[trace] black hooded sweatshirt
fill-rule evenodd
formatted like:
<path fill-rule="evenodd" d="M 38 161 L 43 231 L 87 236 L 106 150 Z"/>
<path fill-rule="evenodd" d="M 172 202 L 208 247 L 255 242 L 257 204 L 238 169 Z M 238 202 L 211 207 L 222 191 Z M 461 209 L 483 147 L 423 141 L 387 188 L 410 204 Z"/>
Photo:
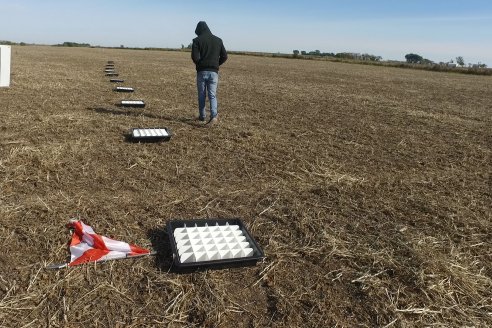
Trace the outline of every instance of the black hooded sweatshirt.
<path fill-rule="evenodd" d="M 198 37 L 193 40 L 191 57 L 196 66 L 196 71 L 209 71 L 218 72 L 219 68 L 227 59 L 227 53 L 221 39 L 211 33 L 211 32 L 205 21 L 200 21 L 197 25 L 195 33 Z"/>

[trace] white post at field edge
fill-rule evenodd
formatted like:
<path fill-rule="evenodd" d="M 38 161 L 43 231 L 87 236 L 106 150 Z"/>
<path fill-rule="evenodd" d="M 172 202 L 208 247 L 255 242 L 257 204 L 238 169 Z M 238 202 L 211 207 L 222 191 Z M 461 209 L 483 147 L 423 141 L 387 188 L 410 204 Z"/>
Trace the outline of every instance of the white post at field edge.
<path fill-rule="evenodd" d="M 9 87 L 10 83 L 11 58 L 11 46 L 1 45 L 0 46 L 0 87 Z"/>

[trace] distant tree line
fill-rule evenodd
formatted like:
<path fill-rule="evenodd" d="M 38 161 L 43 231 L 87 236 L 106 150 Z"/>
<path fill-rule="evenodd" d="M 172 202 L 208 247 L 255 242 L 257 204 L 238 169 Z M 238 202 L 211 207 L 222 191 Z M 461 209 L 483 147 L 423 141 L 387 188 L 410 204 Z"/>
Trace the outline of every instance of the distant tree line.
<path fill-rule="evenodd" d="M 24 46 L 28 44 L 24 42 L 22 42 L 18 43 L 10 41 L 4 40 L 0 40 L 0 45 L 17 45 Z"/>
<path fill-rule="evenodd" d="M 464 58 L 461 56 L 459 56 L 454 59 L 452 59 L 448 62 L 442 62 L 436 63 L 417 54 L 412 53 L 405 55 L 406 62 L 412 64 L 433 65 L 445 66 L 450 68 L 459 67 L 466 67 Z M 480 62 L 476 64 L 470 63 L 468 65 L 469 68 L 487 68 L 487 65 Z"/>
<path fill-rule="evenodd" d="M 328 52 L 321 52 L 320 50 L 308 51 L 310 52 L 305 51 L 293 50 L 293 54 L 295 58 L 302 56 L 309 56 L 326 57 L 330 57 L 343 59 L 347 59 L 367 61 L 381 61 L 383 57 L 370 54 L 351 53 L 347 52 L 336 53 Z"/>
<path fill-rule="evenodd" d="M 55 45 L 55 46 L 66 47 L 91 47 L 91 45 L 87 43 L 68 42 L 67 42 L 63 42 L 65 43 Z"/>
<path fill-rule="evenodd" d="M 479 62 L 475 64 L 471 63 L 466 64 L 464 59 L 461 55 L 447 62 L 442 62 L 436 63 L 417 54 L 411 53 L 405 55 L 406 62 L 398 61 L 381 61 L 383 57 L 365 53 L 365 54 L 345 52 L 338 53 L 326 52 L 321 52 L 320 50 L 306 51 L 293 50 L 293 55 L 277 53 L 261 53 L 238 51 L 229 51 L 230 53 L 260 56 L 267 56 L 291 58 L 303 58 L 307 59 L 324 58 L 328 59 L 333 58 L 338 61 L 352 60 L 371 65 L 384 65 L 396 67 L 403 67 L 418 68 L 437 71 L 451 71 L 463 73 L 474 74 L 492 75 L 492 70 L 487 68 L 486 64 Z M 89 43 L 63 42 L 65 43 L 53 45 L 61 47 L 78 47 L 107 48 L 114 49 L 118 47 L 91 46 Z M 119 49 L 144 50 L 155 50 L 178 51 L 180 49 L 172 48 L 157 48 L 147 47 L 143 48 L 135 47 L 127 47 L 120 45 Z M 34 45 L 23 42 L 15 42 L 7 40 L 0 40 L 0 45 L 18 45 L 22 46 L 29 45 Z M 180 51 L 189 51 L 192 47 L 192 42 L 186 46 L 182 43 Z"/>

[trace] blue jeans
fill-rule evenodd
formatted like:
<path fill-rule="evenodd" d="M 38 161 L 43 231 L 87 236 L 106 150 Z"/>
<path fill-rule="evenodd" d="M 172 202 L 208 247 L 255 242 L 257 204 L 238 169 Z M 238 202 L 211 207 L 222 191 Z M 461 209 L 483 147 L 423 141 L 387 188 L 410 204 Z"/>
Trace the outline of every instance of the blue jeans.
<path fill-rule="evenodd" d="M 211 119 L 217 116 L 217 103 L 216 94 L 218 83 L 218 73 L 210 71 L 198 71 L 197 74 L 197 89 L 198 93 L 199 115 L 199 120 L 205 120 L 206 114 L 205 110 L 206 102 L 206 95 L 208 94 L 210 105 L 210 119 Z"/>

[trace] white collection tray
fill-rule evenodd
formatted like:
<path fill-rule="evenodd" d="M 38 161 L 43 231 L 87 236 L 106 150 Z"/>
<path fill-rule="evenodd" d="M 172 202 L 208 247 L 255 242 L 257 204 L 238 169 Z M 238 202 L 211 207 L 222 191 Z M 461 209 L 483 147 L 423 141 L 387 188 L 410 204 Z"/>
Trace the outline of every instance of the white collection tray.
<path fill-rule="evenodd" d="M 238 225 L 231 225 L 227 224 L 224 226 L 220 226 L 190 227 L 178 228 L 174 230 L 174 235 L 177 245 L 180 262 L 183 263 L 240 258 L 251 256 L 253 253 L 253 249 L 240 229 Z"/>
<path fill-rule="evenodd" d="M 259 260 L 264 257 L 264 253 L 249 233 L 240 219 L 208 219 L 204 220 L 178 220 L 169 222 L 167 226 L 168 233 L 173 251 L 174 263 L 178 270 L 192 269 L 209 267 L 236 266 L 250 265 L 254 264 Z"/>

